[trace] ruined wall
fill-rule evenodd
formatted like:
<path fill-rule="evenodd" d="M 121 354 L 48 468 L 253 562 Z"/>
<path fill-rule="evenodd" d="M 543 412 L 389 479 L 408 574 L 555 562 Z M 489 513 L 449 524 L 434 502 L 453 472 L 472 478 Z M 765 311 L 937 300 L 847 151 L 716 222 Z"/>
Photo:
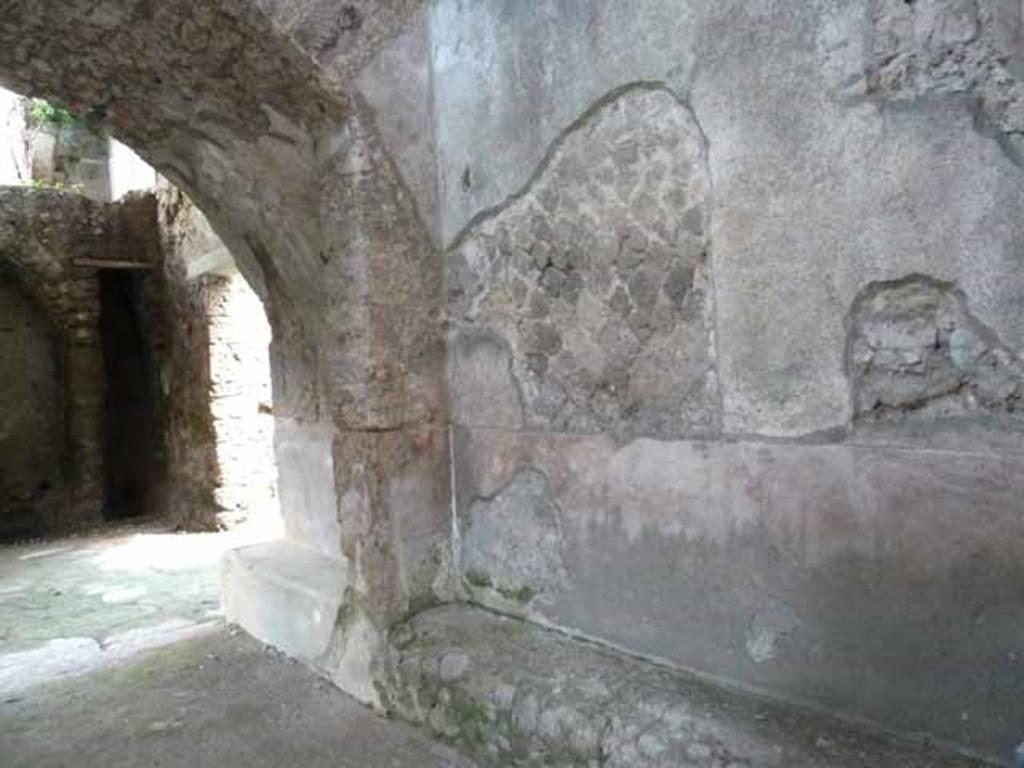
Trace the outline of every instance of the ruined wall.
<path fill-rule="evenodd" d="M 280 514 L 277 493 L 277 473 L 274 455 L 274 433 L 269 353 L 271 334 L 262 303 L 237 272 L 229 276 L 212 275 L 202 278 L 204 312 L 209 324 L 209 355 L 211 408 L 217 441 L 216 447 L 219 482 L 215 495 L 225 523 L 234 524 L 250 519 L 272 520 Z"/>
<path fill-rule="evenodd" d="M 166 479 L 161 500 L 161 514 L 171 523 L 188 530 L 211 530 L 216 528 L 219 509 L 215 496 L 219 476 L 216 453 L 216 436 L 210 404 L 211 380 L 209 360 L 209 321 L 206 313 L 202 285 L 188 278 L 189 260 L 205 249 L 208 227 L 191 202 L 178 190 L 169 188 L 159 191 L 153 210 L 153 227 L 158 233 L 162 257 L 157 271 L 144 287 L 140 306 L 152 345 L 159 397 L 159 415 Z"/>
<path fill-rule="evenodd" d="M 1024 651 L 1017 630 L 1024 608 L 1016 587 L 1024 554 L 1024 433 L 1021 429 L 1024 172 L 1018 146 L 1023 125 L 1021 3 L 956 0 L 797 3 L 697 2 L 470 4 L 440 0 L 423 23 L 435 49 L 430 63 L 438 180 L 437 233 L 446 248 L 450 394 L 454 424 L 458 557 L 467 598 L 765 691 L 907 731 L 922 731 L 991 754 L 1007 754 L 1019 740 Z M 393 49 L 409 50 L 411 33 Z"/>
<path fill-rule="evenodd" d="M 80 199 L 51 192 L 9 188 L 0 190 L 0 274 L 34 304 L 56 337 L 62 397 L 59 409 L 65 435 L 60 447 L 55 481 L 43 500 L 18 516 L 25 521 L 12 536 L 70 530 L 95 524 L 102 519 L 104 499 L 103 440 L 103 361 L 99 330 L 100 299 L 98 278 L 93 268 L 74 268 L 74 259 L 104 255 L 96 239 L 115 227 L 104 211 Z M 23 455 L 28 449 L 20 440 L 5 447 L 14 454 Z M 35 365 L 46 366 L 53 358 L 46 356 Z M 13 467 L 17 463 L 11 455 L 7 457 Z M 36 347 L 37 357 L 43 349 Z"/>
<path fill-rule="evenodd" d="M 37 532 L 54 513 L 52 507 L 59 504 L 64 482 L 65 441 L 63 380 L 60 360 L 61 344 L 46 316 L 8 280 L 0 283 L 0 398 L 0 524 L 0 539 L 29 536 Z"/>
<path fill-rule="evenodd" d="M 110 154 L 110 145 L 107 137 L 81 122 L 75 122 L 67 125 L 47 123 L 30 128 L 31 142 L 31 163 L 32 181 L 39 185 L 72 191 L 98 202 L 111 201 Z"/>
<path fill-rule="evenodd" d="M 0 79 L 21 92 L 66 104 L 74 113 L 88 115 L 130 146 L 198 203 L 265 305 L 274 337 L 271 351 L 280 498 L 288 542 L 298 551 L 313 549 L 348 570 L 350 617 L 370 639 L 354 650 L 355 665 L 365 670 L 367 651 L 392 621 L 450 595 L 450 445 L 444 389 L 443 256 L 431 236 L 436 223 L 397 167 L 394 153 L 383 137 L 395 116 L 382 113 L 351 82 L 424 3 L 399 0 L 354 6 L 344 14 L 324 3 L 233 0 L 149 2 L 72 0 L 57 7 L 26 0 L 12 0 L 0 20 Z M 433 172 L 420 178 L 433 187 Z"/>
<path fill-rule="evenodd" d="M 357 658 L 394 619 L 456 593 L 763 690 L 1000 754 L 1019 739 L 1021 684 L 1016 566 L 1024 548 L 1017 501 L 1023 480 L 1015 380 L 1021 340 L 1020 6 L 1010 0 L 870 0 L 793 3 L 696 0 L 346 3 L 235 0 L 42 4 L 12 0 L 0 22 L 0 76 L 99 116 L 198 201 L 266 304 L 270 321 L 282 506 L 289 540 L 344 564 L 350 586 L 336 650 L 345 655 L 346 629 L 363 621 Z"/>
<path fill-rule="evenodd" d="M 101 325 L 102 308 L 99 269 L 104 263 L 121 264 L 128 262 L 157 266 L 163 256 L 156 222 L 156 200 L 142 197 L 119 205 L 100 205 L 80 196 L 46 190 L 4 188 L 0 190 L 0 274 L 35 306 L 55 338 L 56 356 L 40 356 L 41 347 L 36 346 L 34 367 L 27 364 L 26 371 L 56 364 L 62 396 L 54 413 L 59 414 L 64 435 L 60 446 L 46 455 L 59 455 L 44 502 L 32 507 L 32 535 L 58 534 L 90 527 L 103 521 L 106 508 L 105 429 L 106 393 Z M 30 455 L 34 448 L 21 439 L 4 444 L 9 453 L 4 465 L 16 466 L 18 456 Z M 40 402 L 46 402 L 48 391 L 40 386 Z M 11 375 L 19 369 L 12 364 Z"/>

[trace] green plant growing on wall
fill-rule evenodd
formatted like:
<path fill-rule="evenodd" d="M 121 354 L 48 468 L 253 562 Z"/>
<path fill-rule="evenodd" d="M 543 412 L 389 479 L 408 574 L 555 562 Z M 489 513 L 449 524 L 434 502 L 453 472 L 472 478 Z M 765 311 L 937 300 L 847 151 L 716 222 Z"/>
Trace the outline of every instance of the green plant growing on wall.
<path fill-rule="evenodd" d="M 35 178 L 30 183 L 31 189 L 43 189 L 80 194 L 84 193 L 84 185 L 79 183 L 73 184 L 68 184 L 58 179 L 49 180 Z"/>
<path fill-rule="evenodd" d="M 45 125 L 51 125 L 61 127 L 68 127 L 76 124 L 80 121 L 64 106 L 52 104 L 44 99 L 35 98 L 30 100 L 26 110 L 27 121 L 34 127 L 41 127 Z"/>

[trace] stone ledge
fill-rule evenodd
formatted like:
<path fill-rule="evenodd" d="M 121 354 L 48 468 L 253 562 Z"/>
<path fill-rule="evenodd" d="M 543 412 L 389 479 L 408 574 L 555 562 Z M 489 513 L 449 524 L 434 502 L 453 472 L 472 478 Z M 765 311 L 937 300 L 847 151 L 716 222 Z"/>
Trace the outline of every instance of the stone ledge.
<path fill-rule="evenodd" d="M 221 561 L 222 607 L 227 620 L 238 624 L 252 636 L 322 671 L 324 662 L 330 650 L 346 587 L 346 567 L 344 561 L 331 559 L 295 543 L 282 540 L 240 548 L 226 552 Z"/>
<path fill-rule="evenodd" d="M 706 682 L 526 623 L 465 606 L 449 606 L 422 613 L 392 631 L 388 661 L 377 677 L 383 704 L 394 714 L 427 727 L 435 736 L 459 746 L 489 765 L 642 767 L 697 766 L 704 768 L 738 768 L 748 766 L 844 768 L 899 765 L 905 768 L 955 768 L 981 765 L 969 759 L 872 734 L 838 721 L 720 689 Z"/>

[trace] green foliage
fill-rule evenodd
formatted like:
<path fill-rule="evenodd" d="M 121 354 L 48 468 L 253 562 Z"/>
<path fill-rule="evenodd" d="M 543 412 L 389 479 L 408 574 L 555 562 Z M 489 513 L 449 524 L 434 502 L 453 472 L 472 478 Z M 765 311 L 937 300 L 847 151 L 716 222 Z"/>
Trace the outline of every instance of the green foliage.
<path fill-rule="evenodd" d="M 30 99 L 26 112 L 28 120 L 34 126 L 52 125 L 62 127 L 69 127 L 79 122 L 77 118 L 66 108 L 60 105 L 55 105 L 43 99 Z"/>
<path fill-rule="evenodd" d="M 64 191 L 81 194 L 85 187 L 81 184 L 73 184 L 69 185 L 60 180 L 55 180 L 33 179 L 30 184 L 31 188 L 36 189 L 46 189 L 58 191 Z"/>

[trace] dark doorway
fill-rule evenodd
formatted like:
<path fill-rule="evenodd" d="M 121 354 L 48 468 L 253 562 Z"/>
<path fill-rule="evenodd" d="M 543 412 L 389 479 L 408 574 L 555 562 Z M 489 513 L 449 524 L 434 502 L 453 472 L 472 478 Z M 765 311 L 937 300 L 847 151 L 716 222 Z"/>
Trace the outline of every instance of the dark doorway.
<path fill-rule="evenodd" d="M 106 384 L 105 409 L 105 438 L 107 518 L 118 519 L 143 515 L 150 510 L 152 498 L 159 485 L 155 382 L 138 309 L 139 281 L 146 279 L 126 270 L 103 270 L 101 274 L 101 328 Z"/>

